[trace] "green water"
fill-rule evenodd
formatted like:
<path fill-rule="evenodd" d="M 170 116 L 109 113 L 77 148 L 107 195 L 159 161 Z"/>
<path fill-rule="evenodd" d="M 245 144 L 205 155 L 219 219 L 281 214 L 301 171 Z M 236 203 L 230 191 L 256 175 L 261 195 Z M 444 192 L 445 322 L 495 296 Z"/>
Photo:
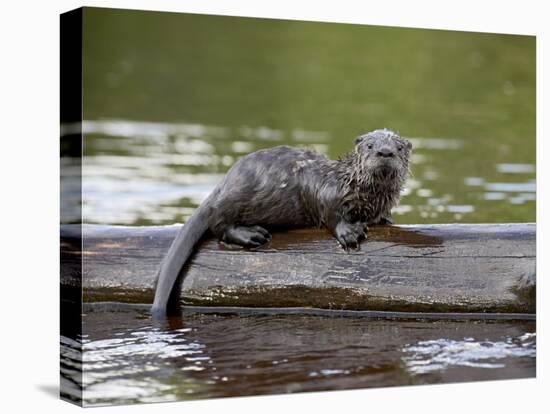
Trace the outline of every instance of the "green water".
<path fill-rule="evenodd" d="M 333 158 L 351 149 L 353 136 L 382 126 L 394 129 L 414 142 L 413 174 L 395 217 L 398 223 L 477 222 L 535 222 L 535 37 L 337 24 L 101 9 L 89 9 L 84 12 L 84 117 L 87 121 L 85 153 L 88 157 L 84 174 L 84 214 L 86 222 L 114 224 L 165 224 L 184 221 L 238 157 L 257 149 L 282 144 L 311 146 Z"/>

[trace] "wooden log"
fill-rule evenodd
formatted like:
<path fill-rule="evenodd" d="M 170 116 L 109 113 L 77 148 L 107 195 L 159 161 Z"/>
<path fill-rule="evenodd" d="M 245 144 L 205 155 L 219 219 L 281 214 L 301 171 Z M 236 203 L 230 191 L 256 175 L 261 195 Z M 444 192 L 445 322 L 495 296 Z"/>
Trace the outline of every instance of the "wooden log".
<path fill-rule="evenodd" d="M 269 245 L 253 250 L 234 249 L 208 237 L 203 238 L 181 275 L 181 304 L 204 307 L 276 308 L 314 308 L 353 311 L 432 313 L 535 313 L 535 224 L 450 224 L 440 225 L 375 226 L 370 229 L 368 239 L 361 244 L 361 251 L 346 253 L 326 230 L 306 229 L 275 233 Z M 152 303 L 154 291 L 154 280 L 158 266 L 180 226 L 130 227 L 87 225 L 81 226 L 65 225 L 61 230 L 62 287 L 77 286 L 81 274 L 84 302 L 103 302 Z M 82 252 L 80 246 L 78 231 L 82 231 Z"/>

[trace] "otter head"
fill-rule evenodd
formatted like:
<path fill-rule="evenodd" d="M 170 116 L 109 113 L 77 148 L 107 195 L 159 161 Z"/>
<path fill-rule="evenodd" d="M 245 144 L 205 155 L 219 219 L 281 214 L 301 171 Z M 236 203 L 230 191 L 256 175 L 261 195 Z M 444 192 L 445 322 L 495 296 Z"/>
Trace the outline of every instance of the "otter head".
<path fill-rule="evenodd" d="M 409 172 L 409 160 L 412 144 L 407 140 L 402 138 L 396 133 L 388 129 L 378 129 L 360 136 L 356 138 L 355 143 L 356 145 L 355 150 L 359 158 L 363 172 L 379 181 L 385 181 L 393 179 L 404 180 Z"/>

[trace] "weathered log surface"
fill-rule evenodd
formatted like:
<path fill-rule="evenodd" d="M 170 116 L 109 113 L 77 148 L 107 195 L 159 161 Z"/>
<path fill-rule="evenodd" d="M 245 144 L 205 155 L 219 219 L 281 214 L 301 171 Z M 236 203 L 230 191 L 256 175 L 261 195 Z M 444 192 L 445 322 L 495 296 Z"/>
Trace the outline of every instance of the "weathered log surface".
<path fill-rule="evenodd" d="M 271 244 L 253 251 L 229 248 L 210 238 L 203 240 L 182 272 L 181 301 L 183 305 L 233 307 L 303 307 L 344 310 L 404 312 L 535 313 L 535 252 L 536 230 L 534 224 L 494 224 L 452 225 L 372 226 L 367 241 L 363 242 L 359 252 L 345 253 L 327 231 L 309 229 L 275 233 Z M 159 264 L 180 226 L 131 227 L 82 225 L 83 245 L 82 256 L 79 252 L 78 226 L 62 226 L 62 285 L 77 284 L 81 259 L 83 296 L 86 302 L 110 301 L 134 303 L 151 303 L 154 292 L 154 279 Z"/>

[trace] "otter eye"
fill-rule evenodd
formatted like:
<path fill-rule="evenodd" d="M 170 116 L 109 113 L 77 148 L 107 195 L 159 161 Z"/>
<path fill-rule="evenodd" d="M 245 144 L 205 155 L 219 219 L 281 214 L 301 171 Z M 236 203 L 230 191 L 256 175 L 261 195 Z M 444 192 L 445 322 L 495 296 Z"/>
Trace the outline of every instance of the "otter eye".
<path fill-rule="evenodd" d="M 373 148 L 373 144 L 368 144 L 367 147 L 368 149 L 372 149 Z"/>
<path fill-rule="evenodd" d="M 404 148 L 403 147 L 402 145 L 398 145 L 398 151 L 400 151 Z"/>

